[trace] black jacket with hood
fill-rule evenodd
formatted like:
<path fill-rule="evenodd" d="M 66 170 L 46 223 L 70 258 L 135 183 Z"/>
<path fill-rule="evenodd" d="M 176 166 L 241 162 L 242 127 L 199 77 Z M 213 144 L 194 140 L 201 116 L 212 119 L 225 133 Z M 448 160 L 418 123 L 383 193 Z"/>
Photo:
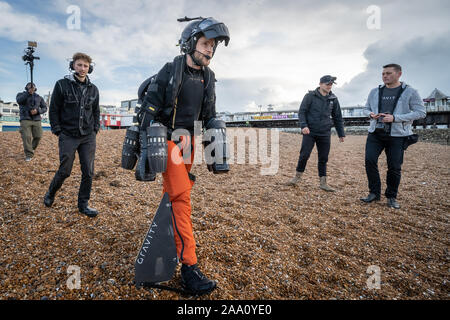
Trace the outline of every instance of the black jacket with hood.
<path fill-rule="evenodd" d="M 299 124 L 302 129 L 308 126 L 311 135 L 322 136 L 331 135 L 331 127 L 334 125 L 337 131 L 339 137 L 345 137 L 344 124 L 339 102 L 336 96 L 331 92 L 327 96 L 323 96 L 319 91 L 319 87 L 316 90 L 307 92 L 301 104 L 299 111 Z"/>
<path fill-rule="evenodd" d="M 99 92 L 96 86 L 90 82 L 87 76 L 86 81 L 83 85 L 71 74 L 56 82 L 52 95 L 50 106 L 49 115 L 51 130 L 54 134 L 58 135 L 62 132 L 67 135 L 78 137 L 87 135 L 93 132 L 98 132 L 100 125 Z"/>
<path fill-rule="evenodd" d="M 20 120 L 27 120 L 40 121 L 42 120 L 41 115 L 47 112 L 47 105 L 42 97 L 35 93 L 32 95 L 25 91 L 17 94 L 16 99 L 17 103 L 19 104 Z M 38 112 L 37 114 L 33 115 L 30 113 L 32 109 L 36 109 Z"/>
<path fill-rule="evenodd" d="M 168 127 L 169 131 L 174 129 L 175 125 L 175 121 L 178 105 L 178 97 L 181 90 L 183 80 L 183 76 L 186 64 L 186 55 L 176 56 L 173 62 L 166 63 L 156 76 L 149 79 L 150 80 L 146 94 L 143 100 L 141 108 L 143 112 L 142 117 L 140 122 L 142 129 L 149 125 L 150 120 L 154 120 L 159 122 Z M 205 126 L 211 119 L 216 117 L 216 111 L 215 104 L 216 100 L 215 89 L 215 83 L 216 81 L 214 72 L 209 67 L 203 67 L 204 81 L 204 94 L 200 118 Z"/>

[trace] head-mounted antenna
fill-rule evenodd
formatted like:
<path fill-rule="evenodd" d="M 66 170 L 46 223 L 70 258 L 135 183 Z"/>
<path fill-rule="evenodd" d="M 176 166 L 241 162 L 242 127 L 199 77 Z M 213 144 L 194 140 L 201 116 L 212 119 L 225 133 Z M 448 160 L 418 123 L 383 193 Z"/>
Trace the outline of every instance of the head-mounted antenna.
<path fill-rule="evenodd" d="M 184 18 L 180 18 L 176 20 L 179 22 L 189 22 L 195 20 L 203 20 L 204 18 L 200 16 L 201 17 L 192 18 L 188 18 L 186 15 Z"/>

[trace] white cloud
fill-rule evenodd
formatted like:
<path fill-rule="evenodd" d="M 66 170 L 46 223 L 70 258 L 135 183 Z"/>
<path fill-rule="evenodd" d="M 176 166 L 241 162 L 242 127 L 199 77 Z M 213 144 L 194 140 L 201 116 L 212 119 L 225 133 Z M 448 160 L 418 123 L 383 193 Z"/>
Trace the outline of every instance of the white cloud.
<path fill-rule="evenodd" d="M 391 63 L 396 63 L 402 65 L 403 73 L 401 80 L 419 90 L 419 92 L 424 99 L 436 86 L 445 92 L 450 93 L 450 74 L 448 71 L 448 57 L 450 54 L 450 31 L 439 35 L 431 35 L 427 37 L 418 37 L 404 41 L 394 38 L 390 38 L 382 40 L 368 47 L 364 54 L 368 62 L 366 70 L 355 77 L 336 91 L 340 96 L 342 102 L 347 105 L 363 104 L 366 100 L 370 89 L 375 87 L 382 82 L 381 76 L 382 66 Z"/>

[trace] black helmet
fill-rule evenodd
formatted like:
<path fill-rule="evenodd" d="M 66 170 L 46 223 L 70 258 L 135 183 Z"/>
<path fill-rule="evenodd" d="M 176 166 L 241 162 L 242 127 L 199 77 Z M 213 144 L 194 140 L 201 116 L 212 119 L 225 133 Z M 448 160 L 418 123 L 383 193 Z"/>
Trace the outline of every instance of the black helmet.
<path fill-rule="evenodd" d="M 227 46 L 229 42 L 230 38 L 229 32 L 227 26 L 223 23 L 218 21 L 211 17 L 207 18 L 201 18 L 201 20 L 192 22 L 186 26 L 182 33 L 181 38 L 179 41 L 179 44 L 181 48 L 181 52 L 189 54 L 194 53 L 198 39 L 203 35 L 209 39 L 215 39 L 216 43 L 214 47 L 214 52 L 219 42 L 225 41 L 225 46 Z M 183 21 L 180 18 L 179 21 Z"/>

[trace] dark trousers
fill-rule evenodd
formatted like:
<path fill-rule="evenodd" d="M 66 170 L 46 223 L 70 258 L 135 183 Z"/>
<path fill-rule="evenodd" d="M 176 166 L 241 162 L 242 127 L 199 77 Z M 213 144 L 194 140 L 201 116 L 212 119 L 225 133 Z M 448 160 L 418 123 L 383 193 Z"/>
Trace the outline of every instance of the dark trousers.
<path fill-rule="evenodd" d="M 96 135 L 94 132 L 86 136 L 78 137 L 69 136 L 62 133 L 59 135 L 59 149 L 60 165 L 49 187 L 49 194 L 53 197 L 61 187 L 65 179 L 70 176 L 72 169 L 76 151 L 78 151 L 80 162 L 82 175 L 78 198 L 78 207 L 87 207 L 90 196 L 94 171 L 94 164 L 96 145 Z"/>
<path fill-rule="evenodd" d="M 397 196 L 401 178 L 401 168 L 403 161 L 404 151 L 403 146 L 405 137 L 392 137 L 384 133 L 369 133 L 366 144 L 365 159 L 366 174 L 367 174 L 369 188 L 370 192 L 380 196 L 381 192 L 381 182 L 378 167 L 378 159 L 382 151 L 384 150 L 387 158 L 388 169 L 386 182 L 387 188 L 384 195 L 388 198 L 396 198 Z"/>
<path fill-rule="evenodd" d="M 319 177 L 326 176 L 327 165 L 331 142 L 331 136 L 314 136 L 310 134 L 306 135 L 303 135 L 302 144 L 296 172 L 305 172 L 306 165 L 315 144 L 317 145 L 318 155 L 318 167 Z"/>

